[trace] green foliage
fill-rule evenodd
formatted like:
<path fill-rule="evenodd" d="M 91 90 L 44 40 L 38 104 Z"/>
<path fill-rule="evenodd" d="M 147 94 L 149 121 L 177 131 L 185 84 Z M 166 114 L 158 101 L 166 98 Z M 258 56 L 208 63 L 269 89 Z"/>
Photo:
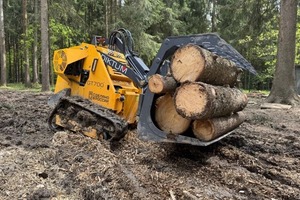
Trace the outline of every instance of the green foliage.
<path fill-rule="evenodd" d="M 185 26 L 183 26 L 186 30 L 186 34 L 196 34 L 208 32 L 209 26 L 210 26 L 207 17 L 210 11 L 209 10 L 209 5 L 207 0 L 189 0 L 184 2 L 186 2 L 183 7 L 180 8 L 182 13 L 181 14 L 180 18 L 183 22 Z"/>
<path fill-rule="evenodd" d="M 239 51 L 245 58 L 249 60 L 260 74 L 256 77 L 245 75 L 242 83 L 251 82 L 250 87 L 269 84 L 273 77 L 276 60 L 278 30 L 279 0 L 224 0 L 220 1 L 214 0 L 124 0 L 105 0 L 100 1 L 94 0 L 77 0 L 73 1 L 65 0 L 49 0 L 49 15 L 50 53 L 57 49 L 77 45 L 82 42 L 89 42 L 92 35 L 105 35 L 115 29 L 125 28 L 131 31 L 135 42 L 135 49 L 143 59 L 146 64 L 150 66 L 163 40 L 169 36 L 195 34 L 209 32 L 212 28 L 211 18 L 215 18 L 216 32 Z M 39 36 L 39 24 L 35 24 L 34 7 L 34 1 L 28 1 L 28 22 L 27 38 L 23 38 L 22 1 L 18 0 L 4 1 L 4 12 L 6 41 L 9 66 L 8 71 L 10 81 L 22 81 L 23 65 L 22 67 L 24 45 L 31 51 L 34 40 L 35 30 L 37 27 Z M 296 64 L 300 64 L 300 12 L 298 8 L 298 15 L 296 51 Z M 32 62 L 32 55 L 30 55 L 30 65 Z M 52 59 L 50 54 L 50 64 Z"/>
<path fill-rule="evenodd" d="M 245 74 L 243 82 L 249 82 L 248 87 L 261 87 L 262 84 L 268 86 L 273 76 L 276 60 L 278 29 L 278 17 L 279 15 L 278 6 L 279 1 L 273 0 L 262 0 L 258 1 L 252 0 L 248 1 L 236 0 L 227 0 L 223 1 L 218 1 L 217 10 L 219 15 L 218 18 L 217 28 L 222 37 L 236 48 L 245 58 L 251 62 L 258 72 L 258 76 L 254 77 L 249 77 Z"/>
<path fill-rule="evenodd" d="M 207 27 L 208 21 L 206 17 L 206 10 L 205 1 L 187 0 L 188 1 L 146 0 L 139 1 L 125 1 L 125 5 L 122 7 L 119 25 L 125 27 L 131 31 L 134 38 L 136 49 L 147 64 L 150 65 L 158 50 L 162 41 L 166 38 L 170 36 L 193 34 L 205 32 L 207 31 Z"/>
<path fill-rule="evenodd" d="M 151 60 L 155 55 L 158 49 L 158 45 L 157 38 L 159 34 L 157 36 L 147 33 L 147 31 L 153 23 L 160 21 L 160 10 L 162 3 L 158 0 L 142 0 L 140 1 L 125 1 L 125 4 L 121 11 L 122 18 L 119 22 L 119 25 L 131 31 L 135 42 L 135 47 L 137 52 L 139 52 L 141 56 L 148 65 L 151 61 Z M 139 8 L 138 10 L 135 8 Z"/>
<path fill-rule="evenodd" d="M 259 72 L 259 74 L 256 78 L 257 83 L 258 82 L 265 83 L 269 80 L 273 78 L 274 70 L 275 72 L 276 59 L 277 49 L 278 31 L 279 29 L 276 16 L 274 17 L 272 21 L 267 22 L 265 26 L 268 31 L 264 31 L 258 36 L 256 40 L 256 44 L 253 48 L 253 57 L 257 59 L 252 62 L 256 64 L 254 65 L 260 66 L 256 68 Z"/>

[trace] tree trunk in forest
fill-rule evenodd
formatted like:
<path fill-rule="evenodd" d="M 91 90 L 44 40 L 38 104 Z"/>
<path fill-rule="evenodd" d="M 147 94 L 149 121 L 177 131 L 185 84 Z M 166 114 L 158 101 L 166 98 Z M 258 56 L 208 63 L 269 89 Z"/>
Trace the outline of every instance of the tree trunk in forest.
<path fill-rule="evenodd" d="M 212 32 L 216 32 L 217 31 L 216 20 L 217 19 L 216 14 L 216 7 L 217 3 L 216 0 L 212 0 L 211 4 L 212 8 L 211 17 L 211 30 Z"/>
<path fill-rule="evenodd" d="M 6 57 L 5 40 L 4 23 L 3 3 L 3 0 L 0 0 L 0 56 L 1 72 L 1 76 L 0 85 L 2 86 L 6 86 L 7 82 L 6 67 Z"/>
<path fill-rule="evenodd" d="M 161 94 L 169 92 L 175 91 L 176 87 L 177 87 L 177 83 L 175 79 L 171 76 L 162 76 L 159 74 L 155 74 L 149 77 L 148 85 L 149 89 L 152 93 Z"/>
<path fill-rule="evenodd" d="M 24 67 L 25 71 L 24 76 L 24 82 L 26 87 L 31 87 L 30 79 L 29 60 L 28 50 L 27 41 L 28 41 L 27 36 L 28 21 L 27 10 L 27 0 L 23 0 L 23 26 L 24 44 L 23 43 L 24 51 Z"/>
<path fill-rule="evenodd" d="M 48 91 L 50 90 L 49 71 L 49 54 L 48 27 L 48 4 L 47 0 L 41 0 L 40 4 L 41 4 L 41 49 L 41 56 L 42 76 L 42 91 Z"/>
<path fill-rule="evenodd" d="M 39 15 L 38 8 L 38 0 L 34 0 L 34 13 L 35 21 L 34 36 L 33 53 L 33 83 L 35 84 L 39 83 L 38 72 L 38 17 L 39 19 L 38 13 Z"/>
<path fill-rule="evenodd" d="M 178 49 L 174 54 L 172 58 L 170 69 L 172 74 L 176 81 L 180 82 L 191 81 L 199 81 L 214 85 L 225 85 L 236 86 L 238 78 L 242 70 L 236 66 L 236 64 L 224 58 L 218 56 L 196 45 L 192 44 L 189 44 Z"/>
<path fill-rule="evenodd" d="M 108 37 L 109 33 L 108 26 L 108 22 L 109 24 L 108 19 L 108 0 L 105 0 L 105 31 L 107 39 Z"/>
<path fill-rule="evenodd" d="M 274 76 L 273 83 L 270 94 L 266 101 L 270 103 L 276 103 L 289 104 L 293 105 L 299 103 L 300 99 L 296 92 L 295 71 L 295 46 L 297 14 L 297 0 L 281 0 L 280 9 L 280 16 L 278 42 L 277 59 L 276 68 Z"/>
<path fill-rule="evenodd" d="M 209 141 L 214 139 L 233 130 L 239 126 L 239 125 L 245 121 L 246 117 L 244 113 L 242 112 L 238 112 L 226 117 L 222 117 L 204 120 L 195 120 L 192 124 L 193 132 L 196 137 L 200 140 L 205 141 Z"/>
<path fill-rule="evenodd" d="M 163 131 L 167 133 L 177 135 L 182 133 L 187 130 L 191 122 L 191 120 L 183 118 L 183 117 L 178 114 L 175 108 L 172 96 L 170 94 L 166 94 L 166 95 L 159 97 L 156 101 L 155 117 L 155 121 L 157 122 L 159 128 Z"/>
<path fill-rule="evenodd" d="M 214 86 L 200 82 L 186 82 L 176 89 L 174 96 L 174 100 L 176 109 L 178 113 L 182 116 L 186 118 L 193 119 L 206 119 L 224 116 L 243 110 L 246 106 L 248 101 L 247 96 L 241 91 L 239 89 L 219 86 Z"/>
<path fill-rule="evenodd" d="M 8 82 L 15 82 L 14 79 L 14 68 L 12 66 L 12 54 L 11 47 L 13 46 L 12 44 L 10 35 L 8 33 L 8 50 L 7 48 L 8 52 L 8 65 L 9 71 L 8 78 Z"/>
<path fill-rule="evenodd" d="M 114 0 L 114 24 L 116 24 L 117 20 L 117 16 L 119 12 L 118 1 L 119 0 Z"/>
<path fill-rule="evenodd" d="M 18 59 L 19 57 L 20 56 L 18 43 L 17 42 L 15 37 L 14 40 L 14 52 L 13 50 L 14 56 L 13 55 L 14 60 L 15 76 L 15 80 L 17 83 L 20 82 L 20 69 L 19 60 L 21 59 Z"/>
<path fill-rule="evenodd" d="M 109 21 L 110 26 L 111 26 L 115 23 L 114 19 L 116 18 L 114 18 L 115 12 L 115 5 L 114 7 L 115 0 L 110 0 L 110 9 L 108 10 L 110 10 L 109 14 L 110 18 L 110 23 Z M 113 27 L 109 27 L 111 28 Z"/>

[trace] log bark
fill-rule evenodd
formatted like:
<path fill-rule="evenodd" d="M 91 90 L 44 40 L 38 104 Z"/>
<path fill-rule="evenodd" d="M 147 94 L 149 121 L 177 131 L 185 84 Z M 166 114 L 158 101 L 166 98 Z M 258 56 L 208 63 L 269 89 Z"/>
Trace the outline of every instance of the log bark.
<path fill-rule="evenodd" d="M 152 93 L 160 94 L 170 92 L 176 91 L 175 90 L 177 86 L 177 83 L 175 79 L 171 76 L 162 76 L 159 74 L 155 74 L 149 77 L 148 85 L 149 89 Z"/>
<path fill-rule="evenodd" d="M 200 82 L 186 82 L 176 89 L 174 96 L 175 107 L 178 113 L 182 116 L 189 119 L 206 119 L 224 116 L 243 110 L 246 106 L 248 101 L 246 94 L 242 93 L 239 89 L 220 86 L 214 86 Z"/>
<path fill-rule="evenodd" d="M 199 81 L 214 85 L 229 85 L 232 87 L 237 84 L 238 78 L 242 71 L 242 69 L 238 68 L 235 63 L 224 58 L 218 56 L 196 45 L 192 44 L 189 44 L 178 49 L 174 54 L 172 58 L 170 69 L 172 74 L 176 81 L 181 82 L 189 81 L 193 82 L 195 81 Z"/>
<path fill-rule="evenodd" d="M 239 112 L 230 116 L 203 120 L 196 120 L 192 123 L 192 127 L 194 135 L 200 140 L 205 141 L 209 141 L 214 139 L 231 131 L 238 127 L 239 125 L 245 121 L 246 117 L 244 113 L 243 112 Z"/>
<path fill-rule="evenodd" d="M 180 134 L 184 132 L 188 129 L 191 122 L 191 120 L 183 118 L 183 117 L 178 114 L 175 108 L 172 96 L 171 95 L 167 93 L 166 95 L 160 97 L 156 100 L 155 119 L 156 122 L 159 128 L 164 132 L 176 135 Z"/>

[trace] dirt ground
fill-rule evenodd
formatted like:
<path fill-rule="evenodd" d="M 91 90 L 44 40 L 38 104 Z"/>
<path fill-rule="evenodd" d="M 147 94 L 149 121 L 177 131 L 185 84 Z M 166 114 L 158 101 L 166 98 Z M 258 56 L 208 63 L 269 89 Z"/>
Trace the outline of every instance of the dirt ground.
<path fill-rule="evenodd" d="M 51 93 L 18 92 L 0 89 L 0 200 L 23 199 L 37 200 L 42 199 L 69 199 L 73 200 L 92 199 L 203 199 L 300 199 L 300 107 L 287 110 L 260 109 L 260 105 L 263 100 L 261 94 L 249 98 L 249 103 L 245 110 L 248 119 L 228 137 L 219 142 L 208 147 L 204 147 L 146 142 L 140 141 L 136 136 L 136 132 L 132 131 L 114 148 L 106 141 L 98 141 L 79 135 L 63 132 L 52 133 L 48 128 L 46 122 L 50 109 L 47 105 L 47 100 Z"/>

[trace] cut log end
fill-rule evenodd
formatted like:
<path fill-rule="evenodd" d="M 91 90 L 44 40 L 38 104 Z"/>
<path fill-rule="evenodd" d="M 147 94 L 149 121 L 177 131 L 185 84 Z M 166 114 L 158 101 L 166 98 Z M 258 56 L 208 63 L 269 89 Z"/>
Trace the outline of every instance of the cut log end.
<path fill-rule="evenodd" d="M 151 76 L 150 75 L 148 85 L 149 89 L 152 93 L 159 94 L 170 92 L 172 92 L 176 89 L 177 85 L 176 81 L 173 77 L 169 76 L 162 76 L 159 74 L 155 74 Z"/>
<path fill-rule="evenodd" d="M 210 120 L 205 120 L 201 121 L 194 121 L 193 124 L 193 131 L 196 137 L 201 140 L 204 141 L 208 141 L 212 139 L 213 137 L 213 133 L 214 133 L 213 129 L 213 125 L 212 125 Z"/>
<path fill-rule="evenodd" d="M 159 92 L 163 91 L 163 86 L 162 82 L 163 84 L 162 76 L 153 75 L 153 77 L 152 75 L 149 79 L 149 82 L 148 87 L 149 85 L 149 90 L 154 93 L 161 93 Z"/>
<path fill-rule="evenodd" d="M 205 65 L 205 60 L 202 56 L 200 47 L 199 47 L 195 45 L 189 44 L 179 49 L 174 53 L 171 64 L 171 72 L 176 81 L 181 82 L 190 81 L 196 81 L 203 70 Z"/>
<path fill-rule="evenodd" d="M 191 120 L 183 118 L 183 117 L 178 114 L 176 110 L 174 105 L 172 96 L 170 94 L 166 94 L 166 95 L 159 97 L 156 102 L 155 116 L 155 120 L 159 128 L 163 131 L 169 134 L 173 134 L 176 135 L 180 134 L 184 132 L 189 128 L 191 121 Z"/>
<path fill-rule="evenodd" d="M 206 92 L 205 88 L 201 87 L 201 85 L 190 83 L 191 84 L 186 84 L 181 86 L 179 90 L 177 90 L 175 101 L 176 108 L 178 112 L 179 113 L 183 116 L 189 118 L 193 118 L 193 114 L 196 113 L 203 113 L 207 104 L 208 100 L 208 96 Z"/>

